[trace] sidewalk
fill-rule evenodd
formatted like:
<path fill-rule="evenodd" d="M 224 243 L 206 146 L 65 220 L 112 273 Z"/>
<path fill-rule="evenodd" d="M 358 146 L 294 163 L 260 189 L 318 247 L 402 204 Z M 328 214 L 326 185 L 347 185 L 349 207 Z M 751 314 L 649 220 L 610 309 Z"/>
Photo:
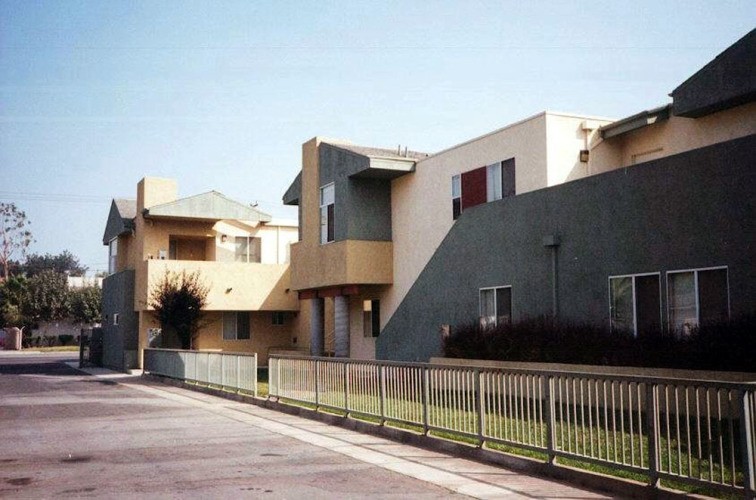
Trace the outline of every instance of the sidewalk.
<path fill-rule="evenodd" d="M 100 368 L 85 368 L 80 370 L 96 377 L 114 380 L 123 379 L 120 383 L 131 388 L 184 405 L 188 405 L 207 412 L 341 454 L 378 467 L 439 486 L 452 492 L 478 498 L 604 499 L 616 497 L 594 492 L 551 480 L 534 477 L 506 469 L 403 444 L 379 437 L 251 405 L 167 385 L 146 381 L 133 375 L 119 373 Z M 78 362 L 68 362 L 69 366 L 78 369 Z"/>

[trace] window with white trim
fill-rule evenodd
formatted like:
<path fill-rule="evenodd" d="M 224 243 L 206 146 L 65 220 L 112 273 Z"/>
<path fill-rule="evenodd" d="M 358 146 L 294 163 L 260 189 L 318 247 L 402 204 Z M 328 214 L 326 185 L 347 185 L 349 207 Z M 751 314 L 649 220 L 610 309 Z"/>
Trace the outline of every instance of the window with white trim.
<path fill-rule="evenodd" d="M 486 166 L 486 185 L 487 201 L 489 202 L 501 199 L 515 194 L 515 162 L 513 158 Z"/>
<path fill-rule="evenodd" d="M 335 193 L 334 183 L 332 183 L 320 188 L 320 226 L 321 244 L 322 244 L 334 241 L 334 215 Z"/>
<path fill-rule="evenodd" d="M 378 299 L 363 300 L 363 333 L 364 337 L 378 337 L 380 333 L 380 303 Z"/>
<path fill-rule="evenodd" d="M 223 312 L 223 321 L 222 332 L 223 340 L 246 340 L 250 339 L 250 315 L 248 311 L 239 311 L 237 312 Z"/>
<path fill-rule="evenodd" d="M 460 174 L 452 176 L 452 208 L 453 220 L 456 220 L 461 214 L 462 209 L 461 202 L 461 176 Z"/>
<path fill-rule="evenodd" d="M 652 333 L 661 331 L 661 300 L 660 273 L 646 273 L 642 274 L 609 277 L 610 317 L 610 327 L 613 332 L 630 332 L 637 336 L 646 332 Z"/>
<path fill-rule="evenodd" d="M 117 269 L 118 242 L 117 237 L 110 240 L 109 245 L 109 256 L 108 273 L 111 274 L 115 273 Z"/>
<path fill-rule="evenodd" d="M 235 262 L 257 263 L 261 263 L 261 238 L 255 237 L 248 237 L 244 236 L 235 238 Z"/>
<path fill-rule="evenodd" d="M 500 287 L 481 288 L 479 291 L 479 318 L 481 326 L 486 327 L 492 327 L 504 324 L 510 324 L 512 320 L 512 291 L 511 286 L 504 286 Z"/>
<path fill-rule="evenodd" d="M 722 322 L 729 319 L 729 308 L 728 271 L 727 267 L 717 267 L 675 271 L 667 271 L 667 289 L 668 313 L 670 329 L 679 334 L 687 335 L 696 327 L 702 324 Z"/>

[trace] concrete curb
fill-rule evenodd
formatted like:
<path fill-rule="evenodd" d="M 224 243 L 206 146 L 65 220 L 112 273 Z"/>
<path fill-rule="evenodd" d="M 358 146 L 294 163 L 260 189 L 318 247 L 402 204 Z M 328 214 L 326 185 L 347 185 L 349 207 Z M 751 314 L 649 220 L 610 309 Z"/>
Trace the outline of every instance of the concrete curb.
<path fill-rule="evenodd" d="M 585 488 L 626 498 L 673 500 L 688 498 L 707 498 L 663 489 L 654 489 L 643 483 L 627 479 L 623 479 L 561 465 L 555 466 L 536 460 L 425 435 L 402 429 L 368 422 L 317 411 L 298 406 L 289 405 L 266 399 L 191 384 L 178 380 L 150 374 L 143 374 L 141 378 L 172 386 L 249 404 L 303 418 L 341 427 L 358 432 L 373 435 L 401 443 L 480 462 L 504 467 L 527 475 L 549 478 Z"/>

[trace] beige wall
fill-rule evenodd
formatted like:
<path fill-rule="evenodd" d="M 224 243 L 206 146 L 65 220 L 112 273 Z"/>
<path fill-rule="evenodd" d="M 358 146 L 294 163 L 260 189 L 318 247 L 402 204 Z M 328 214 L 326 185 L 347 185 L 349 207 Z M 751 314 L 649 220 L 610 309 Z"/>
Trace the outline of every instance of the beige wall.
<path fill-rule="evenodd" d="M 548 113 L 546 117 L 547 127 L 546 135 L 547 139 L 547 185 L 536 187 L 536 189 L 552 186 L 589 176 L 588 163 L 580 162 L 579 155 L 581 150 L 587 149 L 592 139 L 598 135 L 598 128 L 602 125 L 611 123 L 611 120 L 603 119 L 587 119 L 581 116 L 574 116 L 563 114 Z"/>
<path fill-rule="evenodd" d="M 672 116 L 670 118 L 628 133 L 602 141 L 597 137 L 591 151 L 590 173 L 595 174 L 679 153 L 756 133 L 756 102 L 744 105 L 696 119 Z"/>
<path fill-rule="evenodd" d="M 163 277 L 167 270 L 174 273 L 183 271 L 200 273 L 200 277 L 210 288 L 207 300 L 206 310 L 291 311 L 298 310 L 297 293 L 290 290 L 288 265 L 281 265 L 246 263 L 232 263 L 156 260 L 149 260 L 141 263 L 137 268 L 135 279 L 135 310 L 147 310 L 148 294 Z"/>
<path fill-rule="evenodd" d="M 206 325 L 201 331 L 197 339 L 196 348 L 200 350 L 219 350 L 235 352 L 256 352 L 258 356 L 258 363 L 263 366 L 267 365 L 268 354 L 270 349 L 291 348 L 294 329 L 294 313 L 287 314 L 283 325 L 272 325 L 271 312 L 254 312 L 250 314 L 250 340 L 224 340 L 222 333 L 222 312 L 209 312 L 206 316 Z"/>

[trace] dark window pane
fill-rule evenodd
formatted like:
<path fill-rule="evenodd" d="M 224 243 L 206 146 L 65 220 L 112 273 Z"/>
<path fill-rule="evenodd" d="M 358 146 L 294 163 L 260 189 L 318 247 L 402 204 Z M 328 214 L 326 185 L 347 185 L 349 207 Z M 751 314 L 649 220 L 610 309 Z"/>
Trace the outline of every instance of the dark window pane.
<path fill-rule="evenodd" d="M 640 336 L 646 334 L 658 334 L 661 330 L 660 305 L 659 276 L 655 275 L 649 276 L 639 276 L 635 278 L 637 333 Z"/>
<path fill-rule="evenodd" d="M 456 220 L 461 214 L 461 198 L 455 198 L 452 200 L 453 206 L 453 219 Z"/>
<path fill-rule="evenodd" d="M 700 324 L 713 323 L 725 321 L 729 318 L 728 307 L 727 272 L 726 269 L 720 269 L 716 270 L 699 271 L 698 276 L 699 300 L 699 312 Z"/>
<path fill-rule="evenodd" d="M 496 307 L 497 325 L 510 324 L 512 319 L 511 288 L 496 288 Z"/>
<path fill-rule="evenodd" d="M 502 162 L 502 197 L 514 196 L 516 192 L 515 175 L 515 159 L 511 158 Z"/>
<path fill-rule="evenodd" d="M 380 305 L 379 300 L 372 300 L 372 315 L 371 319 L 372 327 L 372 337 L 378 337 L 380 332 Z"/>
<path fill-rule="evenodd" d="M 610 323 L 612 332 L 634 332 L 634 327 L 632 285 L 632 277 L 617 277 L 610 279 Z"/>
<path fill-rule="evenodd" d="M 250 323 L 249 312 L 237 312 L 237 339 L 250 339 Z"/>
<path fill-rule="evenodd" d="M 327 241 L 329 242 L 334 241 L 334 205 L 330 204 L 327 208 Z"/>

